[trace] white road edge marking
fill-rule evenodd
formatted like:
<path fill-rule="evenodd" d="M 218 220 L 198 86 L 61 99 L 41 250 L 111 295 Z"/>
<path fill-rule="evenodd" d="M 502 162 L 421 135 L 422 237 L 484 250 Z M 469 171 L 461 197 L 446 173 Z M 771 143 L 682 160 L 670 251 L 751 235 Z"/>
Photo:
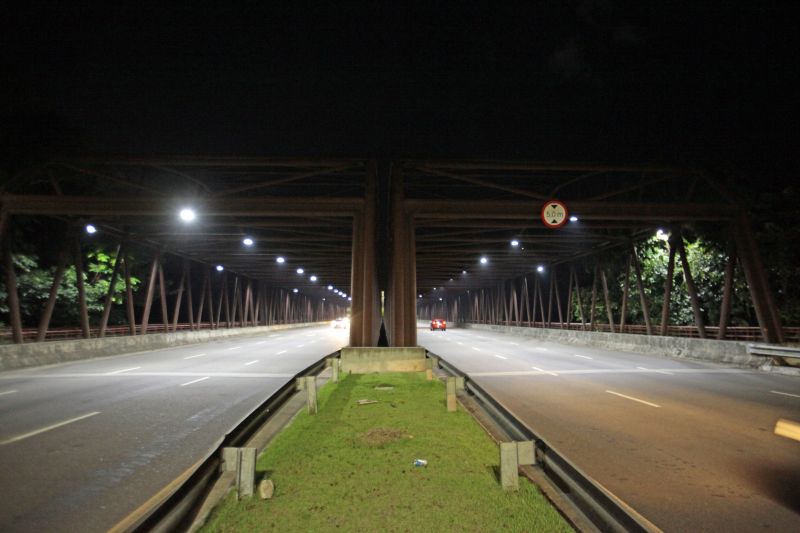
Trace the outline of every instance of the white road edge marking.
<path fill-rule="evenodd" d="M 554 376 L 558 376 L 558 374 L 554 372 L 544 370 L 540 368 L 534 366 L 533 369 L 538 371 L 544 373 Z"/>
<path fill-rule="evenodd" d="M 508 358 L 506 357 L 501 355 L 495 354 L 494 353 L 494 357 L 505 360 Z"/>
<path fill-rule="evenodd" d="M 640 370 L 642 370 L 650 372 L 654 372 L 663 374 L 668 375 L 674 375 L 673 373 L 665 371 L 660 370 L 650 369 L 643 367 L 637 367 L 639 366 L 635 367 Z"/>
<path fill-rule="evenodd" d="M 259 362 L 259 360 L 254 360 L 249 362 L 248 362 L 244 364 L 244 366 L 248 366 Z"/>
<path fill-rule="evenodd" d="M 184 360 L 196 358 L 205 356 L 206 354 L 207 353 L 202 353 L 200 354 L 193 355 L 185 357 L 184 356 Z"/>
<path fill-rule="evenodd" d="M 209 375 L 205 377 L 199 378 L 182 384 L 180 385 L 181 387 L 186 386 L 199 382 L 209 379 Z"/>
<path fill-rule="evenodd" d="M 16 390 L 7 390 L 9 391 L 4 391 L 0 392 L 0 396 L 11 394 L 19 392 Z"/>
<path fill-rule="evenodd" d="M 287 352 L 287 350 L 284 350 L 277 352 L 276 355 L 279 355 Z"/>
<path fill-rule="evenodd" d="M 774 394 L 783 395 L 798 398 L 800 398 L 800 395 L 799 395 L 788 393 L 777 391 L 771 390 L 770 392 Z"/>
<path fill-rule="evenodd" d="M 100 412 L 92 412 L 67 420 L 36 430 L 1 441 L 0 440 L 0 445 L 5 445 L 25 439 L 78 421 L 100 414 Z"/>
<path fill-rule="evenodd" d="M 127 368 L 114 371 L 110 372 L 107 372 L 106 375 L 113 375 L 118 374 L 129 371 L 141 369 L 141 367 L 130 367 L 132 368 Z"/>
<path fill-rule="evenodd" d="M 576 357 L 587 359 L 592 360 L 594 359 L 592 357 L 579 354 L 574 354 L 575 358 Z"/>
<path fill-rule="evenodd" d="M 660 408 L 661 406 L 650 402 L 633 397 L 629 396 L 609 390 L 604 391 L 613 395 L 614 395 L 634 401 L 656 408 Z"/>
<path fill-rule="evenodd" d="M 242 346 L 234 346 L 236 347 L 232 347 L 227 349 L 228 351 L 242 348 Z"/>

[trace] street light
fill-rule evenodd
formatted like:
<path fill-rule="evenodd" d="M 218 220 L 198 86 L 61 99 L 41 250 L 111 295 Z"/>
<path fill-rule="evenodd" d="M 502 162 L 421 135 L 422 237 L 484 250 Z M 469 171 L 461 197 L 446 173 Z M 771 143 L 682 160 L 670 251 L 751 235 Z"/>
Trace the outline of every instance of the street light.
<path fill-rule="evenodd" d="M 302 274 L 304 273 L 304 269 L 302 268 L 297 268 L 296 270 L 297 274 Z"/>
<path fill-rule="evenodd" d="M 276 262 L 280 264 L 286 263 L 285 262 L 285 258 L 281 256 L 280 256 L 276 258 Z"/>
<path fill-rule="evenodd" d="M 488 260 L 485 256 L 480 258 L 480 263 L 485 265 L 486 264 L 488 263 Z"/>
<path fill-rule="evenodd" d="M 540 265 L 538 266 L 537 267 L 537 272 L 541 273 L 544 272 L 544 266 Z"/>
<path fill-rule="evenodd" d="M 519 241 L 515 239 L 516 240 L 512 240 L 510 243 L 512 247 L 518 247 L 519 245 Z"/>
<path fill-rule="evenodd" d="M 249 237 L 245 237 L 242 242 L 244 245 L 249 247 L 253 245 L 254 244 L 254 240 L 253 239 Z"/>
<path fill-rule="evenodd" d="M 569 217 L 570 222 L 576 222 L 580 219 L 577 216 L 573 215 Z"/>
<path fill-rule="evenodd" d="M 292 292 L 294 293 L 298 293 L 300 291 L 296 288 L 293 288 Z"/>
<path fill-rule="evenodd" d="M 87 224 L 85 227 L 85 231 L 89 234 L 93 234 L 97 232 L 97 231 L 96 227 L 91 224 Z"/>
<path fill-rule="evenodd" d="M 183 208 L 179 213 L 179 217 L 183 222 L 190 223 L 196 219 L 196 214 L 194 210 L 190 208 Z"/>
<path fill-rule="evenodd" d="M 215 267 L 218 272 L 220 272 L 224 270 L 224 267 L 222 265 L 218 265 Z"/>
<path fill-rule="evenodd" d="M 310 281 L 314 282 L 318 281 L 316 280 L 318 279 L 316 275 L 311 275 L 310 277 Z"/>

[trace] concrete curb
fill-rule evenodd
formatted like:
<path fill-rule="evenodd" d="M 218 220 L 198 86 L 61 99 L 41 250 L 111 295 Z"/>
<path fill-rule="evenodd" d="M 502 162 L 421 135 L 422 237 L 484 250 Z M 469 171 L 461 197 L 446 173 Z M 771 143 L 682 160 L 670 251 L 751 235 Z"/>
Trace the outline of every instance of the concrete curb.
<path fill-rule="evenodd" d="M 240 328 L 190 331 L 143 335 L 96 338 L 8 345 L 0 346 L 0 371 L 55 364 L 109 356 L 140 352 L 205 342 L 232 337 L 259 335 L 267 332 L 321 325 L 325 322 L 286 324 Z"/>

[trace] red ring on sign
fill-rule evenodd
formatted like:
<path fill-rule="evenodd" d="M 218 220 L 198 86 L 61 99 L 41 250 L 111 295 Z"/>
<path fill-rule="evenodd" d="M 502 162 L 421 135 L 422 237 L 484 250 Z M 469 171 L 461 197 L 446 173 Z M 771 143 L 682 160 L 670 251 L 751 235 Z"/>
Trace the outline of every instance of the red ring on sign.
<path fill-rule="evenodd" d="M 556 229 L 561 227 L 565 225 L 569 219 L 569 212 L 566 205 L 562 202 L 558 200 L 553 199 L 553 200 L 548 201 L 543 205 L 540 213 L 540 217 L 545 226 L 552 229 Z M 545 217 L 545 211 L 551 204 L 556 204 L 561 207 L 564 211 L 564 216 L 560 223 L 554 224 L 548 221 Z"/>

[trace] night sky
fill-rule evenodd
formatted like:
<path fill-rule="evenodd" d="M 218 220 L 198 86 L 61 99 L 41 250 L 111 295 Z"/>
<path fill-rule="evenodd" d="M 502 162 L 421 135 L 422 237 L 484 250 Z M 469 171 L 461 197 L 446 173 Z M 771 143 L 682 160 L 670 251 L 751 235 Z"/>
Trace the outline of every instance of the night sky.
<path fill-rule="evenodd" d="M 597 0 L 514 3 L 288 2 L 282 7 L 263 1 L 201 10 L 198 3 L 131 3 L 126 7 L 70 2 L 28 2 L 4 14 L 0 47 L 3 61 L 0 116 L 5 165 L 53 153 L 197 154 L 452 157 L 625 162 L 662 161 L 735 169 L 756 179 L 786 180 L 795 171 L 798 82 L 799 2 L 626 2 Z"/>

